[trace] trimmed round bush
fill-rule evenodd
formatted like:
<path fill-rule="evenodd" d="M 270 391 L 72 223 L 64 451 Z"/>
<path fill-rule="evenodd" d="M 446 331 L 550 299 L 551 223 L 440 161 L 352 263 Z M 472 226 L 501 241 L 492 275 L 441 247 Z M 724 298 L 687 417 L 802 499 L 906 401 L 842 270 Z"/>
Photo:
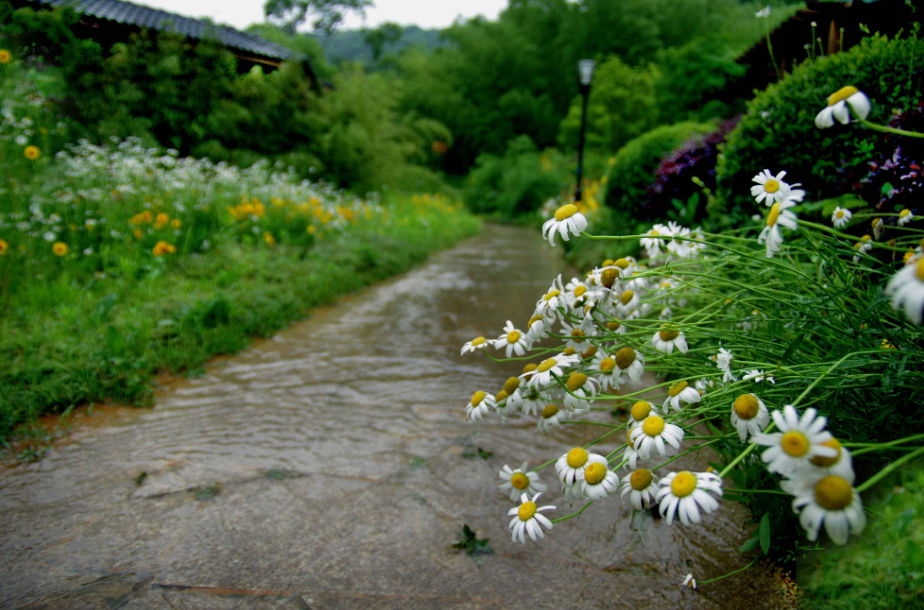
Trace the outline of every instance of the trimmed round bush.
<path fill-rule="evenodd" d="M 771 86 L 748 104 L 747 112 L 736 129 L 728 136 L 724 152 L 719 158 L 717 169 L 717 202 L 710 211 L 718 222 L 735 223 L 752 213 L 754 204 L 749 192 L 753 176 L 765 168 L 773 172 L 788 171 L 786 181 L 801 182 L 810 199 L 828 198 L 853 190 L 866 175 L 884 134 L 853 124 L 835 126 L 822 131 L 813 124 L 817 113 L 827 106 L 827 97 L 847 85 L 856 86 L 872 100 L 872 110 L 867 120 L 881 124 L 888 123 L 894 111 L 908 110 L 920 97 L 922 84 L 921 59 L 924 54 L 924 42 L 915 36 L 896 41 L 874 35 L 849 51 L 802 64 L 781 82 Z"/>
<path fill-rule="evenodd" d="M 633 212 L 639 219 L 647 218 L 645 210 L 646 190 L 655 180 L 655 173 L 663 157 L 692 137 L 706 134 L 714 130 L 714 125 L 709 123 L 683 122 L 672 125 L 660 126 L 630 141 L 617 152 L 608 176 L 607 190 L 605 201 L 608 206 L 618 210 Z"/>

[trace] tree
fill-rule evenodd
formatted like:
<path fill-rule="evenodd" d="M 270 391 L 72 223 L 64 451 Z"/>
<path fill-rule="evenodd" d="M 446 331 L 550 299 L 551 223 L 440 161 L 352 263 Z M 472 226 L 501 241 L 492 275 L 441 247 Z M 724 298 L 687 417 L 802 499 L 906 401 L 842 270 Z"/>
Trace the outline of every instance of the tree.
<path fill-rule="evenodd" d="M 289 34 L 294 34 L 297 27 L 307 19 L 310 13 L 316 18 L 311 25 L 315 31 L 323 33 L 328 36 L 343 22 L 345 13 L 353 11 L 365 15 L 365 9 L 373 4 L 372 0 L 265 0 L 264 11 L 267 18 L 275 23 Z"/>
<path fill-rule="evenodd" d="M 363 28 L 361 34 L 364 41 L 371 49 L 372 53 L 373 62 L 378 61 L 382 54 L 386 44 L 392 44 L 401 39 L 403 32 L 403 28 L 398 24 L 391 22 L 385 22 L 378 27 L 373 29 Z"/>

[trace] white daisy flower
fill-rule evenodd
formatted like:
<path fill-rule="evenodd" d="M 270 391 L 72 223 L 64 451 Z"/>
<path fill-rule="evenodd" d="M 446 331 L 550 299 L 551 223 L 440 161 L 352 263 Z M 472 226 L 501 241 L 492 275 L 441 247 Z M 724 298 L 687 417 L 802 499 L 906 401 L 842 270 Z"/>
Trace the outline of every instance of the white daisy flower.
<path fill-rule="evenodd" d="M 818 113 L 815 119 L 815 124 L 820 129 L 828 128 L 834 125 L 834 118 L 843 124 L 849 124 L 852 113 L 860 120 L 866 119 L 869 114 L 871 107 L 870 100 L 854 86 L 846 86 L 829 96 L 827 102 L 828 106 Z"/>
<path fill-rule="evenodd" d="M 816 418 L 817 411 L 813 408 L 807 409 L 800 419 L 797 410 L 791 405 L 786 405 L 783 412 L 776 410 L 771 414 L 780 432 L 756 434 L 753 438 L 754 443 L 770 447 L 761 456 L 770 471 L 786 475 L 815 456 L 828 457 L 836 457 L 837 451 L 823 444 L 832 438 L 831 434 L 823 430 L 827 420 L 822 416 Z"/>
<path fill-rule="evenodd" d="M 889 281 L 885 289 L 885 294 L 892 297 L 892 306 L 894 310 L 902 309 L 907 317 L 916 324 L 921 324 L 922 316 L 922 310 L 924 310 L 924 258 L 920 258 L 917 262 L 907 265 L 893 276 Z"/>
<path fill-rule="evenodd" d="M 774 203 L 781 202 L 790 191 L 790 186 L 781 179 L 786 175 L 787 171 L 782 171 L 775 176 L 767 169 L 765 169 L 751 180 L 757 184 L 751 187 L 751 195 L 755 197 L 757 204 L 766 201 L 766 205 L 770 206 Z"/>
<path fill-rule="evenodd" d="M 725 383 L 736 380 L 730 369 L 730 364 L 733 358 L 732 352 L 723 348 L 720 348 L 718 353 L 713 358 L 716 363 L 718 368 L 723 372 L 723 377 L 722 381 Z"/>
<path fill-rule="evenodd" d="M 767 375 L 763 370 L 748 370 L 743 373 L 742 381 L 754 381 L 756 384 L 764 381 L 775 384 L 775 379 L 773 376 Z"/>
<path fill-rule="evenodd" d="M 754 14 L 758 18 L 768 18 L 771 13 L 771 6 L 767 5 L 765 8 L 758 11 Z"/>
<path fill-rule="evenodd" d="M 579 480 L 578 474 L 583 472 L 586 467 L 590 464 L 597 463 L 607 465 L 606 458 L 598 454 L 590 453 L 586 450 L 579 447 L 575 447 L 567 453 L 561 456 L 555 463 L 555 467 L 559 480 L 568 485 L 574 485 Z"/>
<path fill-rule="evenodd" d="M 731 423 L 737 430 L 742 443 L 747 439 L 748 435 L 755 436 L 761 433 L 769 423 L 770 419 L 769 411 L 763 401 L 753 394 L 744 394 L 735 399 L 732 406 Z"/>
<path fill-rule="evenodd" d="M 645 400 L 635 402 L 629 411 L 628 424 L 629 429 L 639 426 L 643 423 L 646 418 L 653 414 L 658 415 L 657 409 L 655 405 Z"/>
<path fill-rule="evenodd" d="M 584 352 L 590 345 L 587 337 L 592 335 L 592 325 L 586 330 L 583 325 L 574 326 L 562 319 L 562 328 L 561 335 L 567 337 L 565 344 L 566 348 L 570 348 L 578 352 Z"/>
<path fill-rule="evenodd" d="M 623 380 L 617 367 L 614 359 L 606 354 L 603 350 L 598 350 L 595 354 L 592 361 L 585 370 L 590 374 L 593 375 L 600 381 L 602 389 L 607 390 L 618 390 Z"/>
<path fill-rule="evenodd" d="M 788 200 L 783 200 L 785 201 L 773 203 L 767 218 L 765 227 L 758 237 L 758 243 L 763 245 L 766 241 L 766 256 L 771 257 L 780 250 L 783 242 L 783 238 L 779 230 L 780 225 L 794 231 L 797 227 L 797 218 L 795 214 L 787 209 L 796 205 L 795 202 Z"/>
<path fill-rule="evenodd" d="M 519 405 L 524 414 L 531 415 L 542 410 L 547 401 L 542 396 L 536 388 L 522 387 L 515 392 L 519 395 Z"/>
<path fill-rule="evenodd" d="M 664 403 L 663 407 L 666 414 L 671 407 L 678 412 L 682 411 L 683 407 L 683 401 L 689 404 L 701 402 L 701 396 L 699 392 L 686 381 L 679 381 L 669 387 L 668 396 Z"/>
<path fill-rule="evenodd" d="M 560 426 L 566 413 L 561 411 L 558 406 L 552 404 L 548 404 L 541 410 L 537 423 L 537 427 L 543 432 L 548 432 L 554 427 Z"/>
<path fill-rule="evenodd" d="M 628 329 L 624 326 L 623 326 L 618 318 L 614 318 L 606 323 L 606 327 L 609 332 L 617 334 L 626 334 Z"/>
<path fill-rule="evenodd" d="M 539 388 L 547 386 L 552 383 L 553 375 L 559 377 L 563 377 L 563 367 L 566 368 L 576 364 L 580 359 L 576 356 L 560 354 L 541 362 L 533 373 L 525 374 L 520 377 L 525 377 L 529 374 L 528 387 Z"/>
<path fill-rule="evenodd" d="M 501 390 L 495 397 L 495 408 L 499 417 L 502 422 L 519 411 L 519 403 L 515 401 L 511 401 L 509 396 L 505 390 Z"/>
<path fill-rule="evenodd" d="M 666 423 L 664 419 L 657 415 L 649 415 L 640 425 L 631 429 L 630 436 L 635 448 L 639 451 L 639 457 L 643 460 L 648 460 L 654 447 L 661 456 L 669 455 L 670 451 L 665 445 L 665 441 L 675 449 L 679 449 L 685 433 L 680 427 L 673 424 Z"/>
<path fill-rule="evenodd" d="M 805 530 L 810 541 L 816 541 L 822 524 L 833 542 L 840 545 L 846 544 L 850 534 L 859 535 L 865 527 L 866 519 L 861 498 L 853 487 L 854 476 L 845 477 L 817 472 L 808 474 L 799 483 L 789 487 L 796 496 L 792 504 L 793 510 L 800 513 L 800 522 Z"/>
<path fill-rule="evenodd" d="M 896 223 L 900 226 L 905 226 L 914 220 L 915 220 L 915 217 L 909 209 L 903 209 L 899 212 L 899 216 Z"/>
<path fill-rule="evenodd" d="M 554 240 L 556 233 L 560 234 L 563 240 L 569 241 L 569 233 L 577 237 L 587 228 L 587 220 L 578 210 L 577 206 L 569 203 L 561 207 L 555 212 L 554 217 L 549 219 L 543 224 L 542 231 L 543 237 L 548 239 L 549 243 L 554 247 L 555 243 Z"/>
<path fill-rule="evenodd" d="M 567 307 L 567 299 L 563 288 L 560 274 L 553 283 L 550 289 L 537 303 L 535 314 L 541 316 L 546 324 L 551 324 L 560 317 L 561 313 L 558 307 Z"/>
<path fill-rule="evenodd" d="M 517 497 L 522 493 L 534 495 L 546 491 L 547 486 L 540 482 L 537 472 L 527 472 L 528 463 L 524 462 L 521 467 L 515 470 L 511 470 L 509 466 L 505 464 L 503 468 L 499 473 L 499 477 L 505 482 L 497 486 L 506 493 L 510 489 L 510 497 L 511 501 L 516 501 Z"/>
<path fill-rule="evenodd" d="M 549 505 L 538 508 L 536 502 L 541 495 L 541 491 L 534 496 L 531 501 L 526 493 L 520 496 L 521 503 L 519 507 L 515 507 L 509 510 L 507 515 L 513 517 L 509 525 L 509 529 L 512 533 L 512 539 L 515 543 L 518 537 L 521 543 L 525 543 L 525 533 L 534 541 L 545 536 L 539 524 L 550 530 L 553 526 L 552 522 L 541 513 L 542 511 L 555 510 L 555 506 Z"/>
<path fill-rule="evenodd" d="M 488 346 L 489 342 L 485 339 L 486 338 L 482 336 L 474 339 L 465 343 L 461 351 L 460 355 L 463 355 L 468 352 L 474 352 L 483 349 Z"/>
<path fill-rule="evenodd" d="M 622 456 L 627 461 L 629 468 L 633 469 L 633 470 L 637 468 L 637 464 L 640 459 L 639 451 L 634 447 L 634 443 L 631 437 L 632 428 L 628 428 L 626 436 L 626 440 L 627 446 Z M 640 460 L 643 461 L 647 461 L 647 458 Z"/>
<path fill-rule="evenodd" d="M 685 258 L 691 255 L 693 251 L 691 242 L 679 238 L 689 238 L 691 234 L 691 229 L 684 227 L 671 221 L 669 225 L 672 235 L 671 239 L 667 244 L 667 248 L 669 252 L 680 258 Z"/>
<path fill-rule="evenodd" d="M 466 407 L 466 414 L 468 419 L 472 421 L 481 420 L 492 408 L 496 410 L 496 403 L 494 397 L 482 391 L 478 391 L 474 393 L 470 402 Z"/>
<path fill-rule="evenodd" d="M 596 384 L 600 383 L 580 372 L 574 372 L 568 378 L 566 384 L 567 388 L 571 394 L 565 393 L 563 400 L 566 408 L 576 411 L 584 410 L 592 403 L 596 396 L 597 392 Z"/>
<path fill-rule="evenodd" d="M 581 490 L 584 496 L 591 500 L 601 500 L 607 498 L 609 494 L 615 492 L 619 484 L 619 479 L 615 472 L 609 469 L 607 462 L 594 462 L 590 463 L 582 470 L 577 473 L 577 480 L 581 482 Z"/>
<path fill-rule="evenodd" d="M 667 227 L 660 224 L 656 224 L 646 233 L 646 237 L 641 238 L 640 242 L 642 247 L 646 249 L 648 257 L 652 259 L 656 258 L 661 254 L 661 250 L 664 246 L 664 242 L 661 238 L 668 233 Z"/>
<path fill-rule="evenodd" d="M 658 478 L 648 469 L 640 468 L 633 471 L 631 475 L 622 479 L 620 484 L 621 490 L 621 497 L 625 498 L 627 494 L 633 507 L 637 510 L 641 510 L 644 508 L 649 508 L 652 502 L 656 497 L 658 489 Z"/>
<path fill-rule="evenodd" d="M 686 586 L 691 588 L 695 590 L 697 588 L 697 584 L 696 580 L 693 576 L 692 573 L 688 573 L 685 577 L 682 583 L 681 582 L 682 586 Z M 769 12 L 769 5 L 766 10 Z"/>
<path fill-rule="evenodd" d="M 861 260 L 863 254 L 867 253 L 873 249 L 872 237 L 868 234 L 862 236 L 859 242 L 855 243 L 853 247 L 857 252 L 853 258 L 853 263 L 856 264 Z"/>
<path fill-rule="evenodd" d="M 780 485 L 783 490 L 792 495 L 798 495 L 798 487 L 807 478 L 820 473 L 824 475 L 834 475 L 852 481 L 855 475 L 852 465 L 852 457 L 849 451 L 841 445 L 837 439 L 833 437 L 822 445 L 833 449 L 838 453 L 833 457 L 816 456 L 803 465 L 794 470 L 790 476 L 790 480 L 781 481 Z"/>
<path fill-rule="evenodd" d="M 644 368 L 645 360 L 643 354 L 629 347 L 623 347 L 617 351 L 614 358 L 617 374 L 625 373 L 628 377 L 634 381 L 640 381 L 644 372 Z"/>
<path fill-rule="evenodd" d="M 512 322 L 508 320 L 505 327 L 505 334 L 500 335 L 493 343 L 496 350 L 500 350 L 506 347 L 506 357 L 510 358 L 515 351 L 517 356 L 522 356 L 531 349 L 532 345 L 525 334 L 515 328 Z"/>
<path fill-rule="evenodd" d="M 852 219 L 852 212 L 848 209 L 842 208 L 838 205 L 832 214 L 831 221 L 835 228 L 843 228 Z"/>
<path fill-rule="evenodd" d="M 679 515 L 680 521 L 685 525 L 701 522 L 700 508 L 707 514 L 716 510 L 719 506 L 718 501 L 706 492 L 711 492 L 718 496 L 722 497 L 721 481 L 715 473 L 692 473 L 688 471 L 670 473 L 660 481 L 660 488 L 657 495 L 661 515 L 667 517 L 668 525 L 672 524 L 675 515 Z"/>
<path fill-rule="evenodd" d="M 527 340 L 533 343 L 539 342 L 540 340 L 549 336 L 551 328 L 551 321 L 547 321 L 542 314 L 534 314 L 529 320 L 527 324 L 528 329 L 526 334 Z"/>
<path fill-rule="evenodd" d="M 684 334 L 668 324 L 664 324 L 661 328 L 652 338 L 651 343 L 656 350 L 669 354 L 673 352 L 675 346 L 681 354 L 685 354 L 688 349 Z"/>
<path fill-rule="evenodd" d="M 871 224 L 871 228 L 873 232 L 874 239 L 879 240 L 881 236 L 885 229 L 885 226 L 882 218 L 874 218 Z"/>
<path fill-rule="evenodd" d="M 619 296 L 618 301 L 616 306 L 620 316 L 626 317 L 640 306 L 640 301 L 637 293 L 631 290 L 625 290 Z"/>

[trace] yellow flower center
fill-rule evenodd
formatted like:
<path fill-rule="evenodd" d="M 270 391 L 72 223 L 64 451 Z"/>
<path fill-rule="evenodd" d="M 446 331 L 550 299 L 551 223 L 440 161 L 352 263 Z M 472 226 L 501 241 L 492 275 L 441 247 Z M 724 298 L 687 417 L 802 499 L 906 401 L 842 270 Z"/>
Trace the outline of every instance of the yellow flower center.
<path fill-rule="evenodd" d="M 636 351 L 628 347 L 624 347 L 617 351 L 615 359 L 616 364 L 621 369 L 627 369 L 636 359 Z"/>
<path fill-rule="evenodd" d="M 599 367 L 601 371 L 612 371 L 616 364 L 612 358 L 604 358 L 601 362 Z"/>
<path fill-rule="evenodd" d="M 843 210 L 838 210 L 835 212 L 835 216 L 839 219 L 844 217 L 844 213 Z"/>
<path fill-rule="evenodd" d="M 653 474 L 648 470 L 643 468 L 635 471 L 630 475 L 630 484 L 632 488 L 639 491 L 643 490 L 649 486 L 653 480 Z"/>
<path fill-rule="evenodd" d="M 532 363 L 525 365 L 522 371 L 522 373 L 529 373 L 534 371 L 537 370 L 537 365 Z"/>
<path fill-rule="evenodd" d="M 924 256 L 916 263 L 915 274 L 919 281 L 924 282 Z"/>
<path fill-rule="evenodd" d="M 613 265 L 614 261 L 611 259 L 605 259 L 601 265 L 601 267 L 608 267 Z"/>
<path fill-rule="evenodd" d="M 765 224 L 769 227 L 773 227 L 777 222 L 780 212 L 780 203 L 778 202 L 773 204 L 770 211 Z"/>
<path fill-rule="evenodd" d="M 569 356 L 573 355 L 576 353 L 574 349 L 575 348 L 567 347 L 563 352 L 564 355 Z"/>
<path fill-rule="evenodd" d="M 765 182 L 764 187 L 765 192 L 770 193 L 774 193 L 778 191 L 780 187 L 780 185 L 778 181 L 774 179 L 771 179 Z"/>
<path fill-rule="evenodd" d="M 793 457 L 803 457 L 809 450 L 809 442 L 807 438 L 802 432 L 795 431 L 791 431 L 783 434 L 780 443 L 784 452 Z"/>
<path fill-rule="evenodd" d="M 579 329 L 573 329 L 570 335 L 575 342 L 579 342 L 583 341 L 582 337 L 586 336 L 583 331 Z"/>
<path fill-rule="evenodd" d="M 745 394 L 737 397 L 733 404 L 733 410 L 738 417 L 745 420 L 753 419 L 759 413 L 759 406 L 758 399 L 752 394 Z"/>
<path fill-rule="evenodd" d="M 620 301 L 624 306 L 628 304 L 635 296 L 633 291 L 629 290 L 624 292 L 620 297 Z"/>
<path fill-rule="evenodd" d="M 547 371 L 553 367 L 557 364 L 556 359 L 550 358 L 544 361 L 538 366 L 537 371 L 541 373 Z"/>
<path fill-rule="evenodd" d="M 630 264 L 628 260 L 624 258 L 621 258 L 616 260 L 613 264 L 623 270 L 624 270 L 629 267 Z"/>
<path fill-rule="evenodd" d="M 568 389 L 572 392 L 575 392 L 583 386 L 587 379 L 586 375 L 582 373 L 573 373 L 568 379 L 566 384 Z"/>
<path fill-rule="evenodd" d="M 638 401 L 631 407 L 631 416 L 634 421 L 643 421 L 651 414 L 651 404 L 646 401 Z"/>
<path fill-rule="evenodd" d="M 841 445 L 837 439 L 832 437 L 829 441 L 822 443 L 822 445 L 836 450 L 836 455 L 832 457 L 816 456 L 811 458 L 810 462 L 819 467 L 830 467 L 838 463 L 842 454 Z"/>
<path fill-rule="evenodd" d="M 664 419 L 656 415 L 651 415 L 645 419 L 642 425 L 643 431 L 647 436 L 655 437 L 659 435 L 664 431 L 665 425 Z"/>
<path fill-rule="evenodd" d="M 520 384 L 520 379 L 517 377 L 511 377 L 504 383 L 504 390 L 508 395 L 512 395 L 518 388 Z"/>
<path fill-rule="evenodd" d="M 569 467 L 576 469 L 585 465 L 588 459 L 588 452 L 582 448 L 574 448 L 568 452 L 566 460 Z"/>
<path fill-rule="evenodd" d="M 607 468 L 605 465 L 598 462 L 594 462 L 585 468 L 584 476 L 587 483 L 591 485 L 596 485 L 601 483 L 605 479 L 607 472 Z"/>
<path fill-rule="evenodd" d="M 543 419 L 548 419 L 555 416 L 559 412 L 559 408 L 555 405 L 551 404 L 543 408 L 542 415 Z"/>
<path fill-rule="evenodd" d="M 556 289 L 555 289 L 551 291 L 546 295 L 545 294 L 544 300 L 548 302 L 549 301 L 553 298 L 559 295 L 560 295 L 560 291 Z"/>
<path fill-rule="evenodd" d="M 573 204 L 566 204 L 558 209 L 555 213 L 555 220 L 560 222 L 572 216 L 578 212 L 578 208 Z"/>
<path fill-rule="evenodd" d="M 601 277 L 601 284 L 607 288 L 611 288 L 615 282 L 619 275 L 617 269 L 612 268 L 608 268 L 602 272 Z"/>
<path fill-rule="evenodd" d="M 478 391 L 473 394 L 471 401 L 472 406 L 477 406 L 485 399 L 486 393 L 482 391 Z"/>
<path fill-rule="evenodd" d="M 528 322 L 527 328 L 531 328 L 533 324 L 543 319 L 543 315 L 537 314 L 532 316 Z"/>
<path fill-rule="evenodd" d="M 505 400 L 508 396 L 507 391 L 506 393 L 503 389 L 496 394 L 496 400 L 498 403 L 503 400 Z"/>
<path fill-rule="evenodd" d="M 472 340 L 471 343 L 472 346 L 476 346 L 484 344 L 486 341 L 485 337 L 481 336 L 483 337 L 478 337 Z"/>
<path fill-rule="evenodd" d="M 676 475 L 671 483 L 671 490 L 674 496 L 679 497 L 685 497 L 691 495 L 696 488 L 697 479 L 693 474 L 687 471 L 682 471 Z"/>
<path fill-rule="evenodd" d="M 859 91 L 855 86 L 847 86 L 840 89 L 828 97 L 828 105 L 832 106 L 841 101 L 845 100 Z"/>
<path fill-rule="evenodd" d="M 679 337 L 679 331 L 673 330 L 659 330 L 659 336 L 662 341 L 672 341 Z"/>
<path fill-rule="evenodd" d="M 595 355 L 598 350 L 598 348 L 594 346 L 590 346 L 586 351 L 582 353 L 582 358 L 586 359 L 591 357 Z"/>
<path fill-rule="evenodd" d="M 607 323 L 607 328 L 608 330 L 613 332 L 617 331 L 620 327 L 621 325 L 619 321 L 612 321 Z"/>
<path fill-rule="evenodd" d="M 507 341 L 509 344 L 513 344 L 519 341 L 521 334 L 518 330 L 512 330 L 507 335 Z"/>
<path fill-rule="evenodd" d="M 849 483 L 845 479 L 832 475 L 824 477 L 817 482 L 814 487 L 814 496 L 817 503 L 826 510 L 842 510 L 851 504 L 853 499 L 853 491 Z"/>
<path fill-rule="evenodd" d="M 531 502 L 526 502 L 521 505 L 518 510 L 518 515 L 521 521 L 528 521 L 534 517 L 537 511 L 537 507 L 535 503 L 530 501 Z"/>
<path fill-rule="evenodd" d="M 902 218 L 906 217 L 911 214 L 910 210 L 906 209 L 902 209 L 899 214 L 899 217 Z"/>
<path fill-rule="evenodd" d="M 669 389 L 669 393 L 670 397 L 675 397 L 679 395 L 682 391 L 688 387 L 689 383 L 685 381 L 681 381 L 677 383 L 672 385 Z"/>
<path fill-rule="evenodd" d="M 579 298 L 585 294 L 587 290 L 586 286 L 582 285 L 578 285 L 574 290 L 574 294 L 576 298 Z"/>
<path fill-rule="evenodd" d="M 529 480 L 527 476 L 523 473 L 517 472 L 512 475 L 511 479 L 511 483 L 513 487 L 519 490 L 525 490 L 529 485 Z"/>

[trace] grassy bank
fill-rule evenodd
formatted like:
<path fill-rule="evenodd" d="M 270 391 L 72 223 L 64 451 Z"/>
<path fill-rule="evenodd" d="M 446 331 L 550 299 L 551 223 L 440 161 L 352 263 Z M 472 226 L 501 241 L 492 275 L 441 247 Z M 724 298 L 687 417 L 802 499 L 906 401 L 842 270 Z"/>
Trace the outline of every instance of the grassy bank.
<path fill-rule="evenodd" d="M 78 403 L 107 400 L 141 405 L 150 403 L 153 377 L 160 372 L 194 371 L 213 355 L 235 352 L 245 347 L 253 336 L 266 336 L 305 316 L 310 308 L 334 302 L 339 296 L 408 269 L 430 254 L 478 231 L 478 221 L 448 205 L 415 203 L 406 197 L 383 206 L 390 213 L 388 224 L 369 223 L 312 247 L 281 244 L 255 246 L 229 241 L 204 254 L 177 255 L 169 260 L 124 257 L 83 283 L 81 274 L 64 272 L 51 281 L 34 281 L 6 302 L 0 330 L 0 434 L 4 437 L 44 412 L 60 412 Z"/>

